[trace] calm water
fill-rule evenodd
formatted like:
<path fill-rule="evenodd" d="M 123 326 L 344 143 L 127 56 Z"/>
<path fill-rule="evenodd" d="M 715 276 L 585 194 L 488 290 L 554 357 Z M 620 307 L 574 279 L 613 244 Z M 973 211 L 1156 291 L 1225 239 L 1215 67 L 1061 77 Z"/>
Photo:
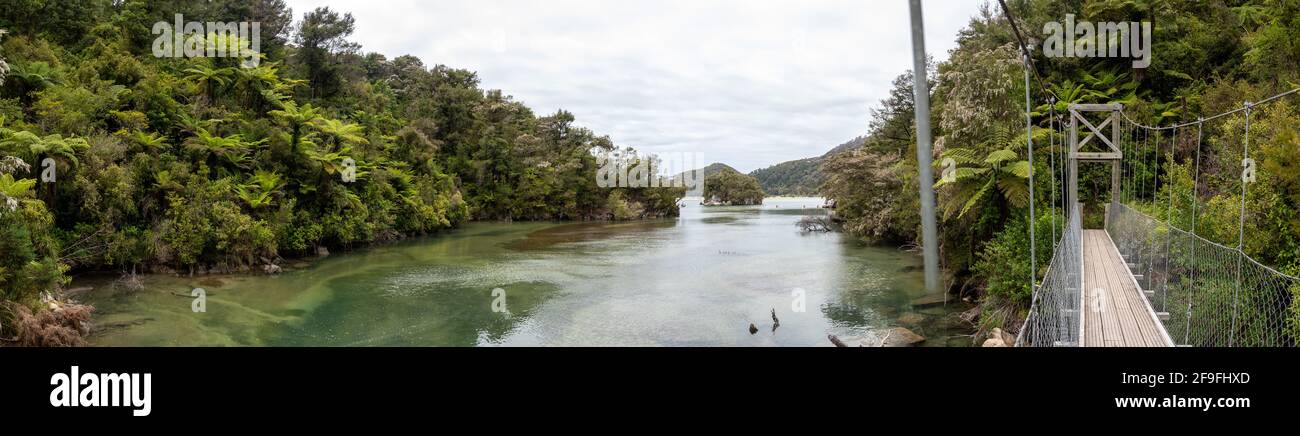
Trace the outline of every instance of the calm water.
<path fill-rule="evenodd" d="M 475 223 L 444 235 L 332 256 L 278 276 L 148 276 L 143 291 L 119 291 L 102 279 L 79 279 L 73 286 L 96 286 L 84 299 L 98 308 L 92 344 L 106 346 L 130 345 L 517 346 L 826 346 L 828 332 L 844 337 L 875 335 L 888 327 L 905 326 L 929 338 L 925 345 L 967 345 L 970 340 L 953 336 L 965 333 L 951 315 L 962 307 L 911 309 L 911 300 L 924 294 L 919 256 L 887 248 L 864 247 L 838 234 L 801 234 L 793 223 L 804 214 L 821 214 L 820 198 L 769 199 L 764 206 L 702 208 L 689 199 L 680 219 L 625 223 Z M 206 313 L 192 312 L 190 291 L 199 286 L 207 291 Z M 506 313 L 493 312 L 493 288 L 504 289 Z M 796 288 L 803 291 L 806 310 L 798 313 L 791 308 Z M 775 309 L 781 325 L 773 332 L 770 310 Z M 750 322 L 760 327 L 757 335 L 748 333 Z"/>

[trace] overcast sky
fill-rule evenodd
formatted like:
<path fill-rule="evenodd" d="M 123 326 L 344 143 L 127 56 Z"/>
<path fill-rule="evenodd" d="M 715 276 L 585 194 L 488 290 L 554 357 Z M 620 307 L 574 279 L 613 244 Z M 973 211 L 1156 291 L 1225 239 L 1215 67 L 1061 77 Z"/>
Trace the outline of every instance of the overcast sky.
<path fill-rule="evenodd" d="M 697 152 L 708 162 L 724 162 L 746 172 L 785 161 L 820 155 L 834 146 L 866 132 L 870 108 L 887 95 L 893 78 L 911 68 L 908 4 L 905 0 L 546 0 L 287 0 L 297 19 L 318 5 L 353 14 L 357 28 L 351 39 L 362 44 L 364 51 L 382 53 L 391 58 L 412 53 L 429 66 L 440 64 L 477 71 L 485 89 L 501 89 L 543 116 L 563 108 L 575 114 L 579 124 L 611 137 L 617 144 L 651 152 Z M 984 0 L 925 0 L 926 49 L 938 60 L 946 59 L 957 32 L 968 23 Z"/>

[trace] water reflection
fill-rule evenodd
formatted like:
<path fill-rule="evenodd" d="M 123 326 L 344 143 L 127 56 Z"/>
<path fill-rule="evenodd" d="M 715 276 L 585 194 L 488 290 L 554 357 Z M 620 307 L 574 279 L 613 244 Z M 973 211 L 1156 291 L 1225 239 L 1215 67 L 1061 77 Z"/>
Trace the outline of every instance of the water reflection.
<path fill-rule="evenodd" d="M 819 199 L 770 199 L 764 206 L 703 208 L 687 200 L 680 219 L 621 223 L 475 223 L 441 236 L 336 255 L 278 276 L 147 277 L 143 292 L 113 292 L 104 280 L 79 279 L 98 288 L 87 297 L 98 309 L 95 345 L 195 345 L 462 346 L 485 345 L 697 346 L 825 346 L 827 332 L 848 337 L 902 324 L 933 339 L 927 345 L 945 345 L 961 328 L 947 321 L 955 308 L 916 311 L 909 302 L 923 292 L 919 257 L 898 250 L 864 247 L 838 234 L 801 234 L 793 223 L 802 215 L 822 213 Z M 191 313 L 189 292 L 194 286 L 208 289 L 208 312 Z M 504 289 L 506 313 L 493 312 L 494 287 Z M 781 320 L 781 328 L 772 330 L 772 310 Z M 760 328 L 755 335 L 747 330 L 751 323 Z"/>

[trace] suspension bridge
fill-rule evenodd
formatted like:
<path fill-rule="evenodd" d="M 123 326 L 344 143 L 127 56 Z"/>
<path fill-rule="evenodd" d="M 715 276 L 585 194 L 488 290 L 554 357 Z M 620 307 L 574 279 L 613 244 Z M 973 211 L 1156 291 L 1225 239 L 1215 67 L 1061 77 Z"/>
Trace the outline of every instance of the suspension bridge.
<path fill-rule="evenodd" d="M 1300 295 L 1300 278 L 1281 272 L 1254 259 L 1244 251 L 1249 184 L 1256 182 L 1256 168 L 1250 150 L 1252 113 L 1300 92 L 1300 87 L 1253 102 L 1245 101 L 1239 108 L 1184 123 L 1153 127 L 1134 120 L 1121 104 L 1071 104 L 1058 116 L 1056 96 L 1044 85 L 1011 10 L 999 0 L 1022 51 L 1025 72 L 1026 138 L 1030 168 L 1029 185 L 1030 247 L 1036 247 L 1035 179 L 1031 74 L 1048 100 L 1049 160 L 1052 256 L 1040 281 L 1035 249 L 1030 249 L 1032 300 L 1030 311 L 1016 337 L 1016 346 L 1086 347 L 1249 346 L 1295 347 L 1300 313 L 1294 313 L 1292 299 Z M 1203 149 L 1207 125 L 1221 133 L 1220 138 L 1241 135 L 1241 168 L 1218 168 L 1230 172 L 1240 187 L 1235 245 L 1218 244 L 1198 232 L 1198 212 L 1202 213 L 1201 196 Z M 1084 229 L 1078 189 L 1080 165 L 1099 164 L 1110 166 L 1110 195 L 1101 229 Z M 1180 193 L 1174 170 L 1190 166 L 1191 184 Z M 1189 161 L 1178 162 L 1177 147 L 1193 146 Z"/>
<path fill-rule="evenodd" d="M 1291 302 L 1300 295 L 1300 278 L 1280 272 L 1252 258 L 1244 249 L 1250 184 L 1255 182 L 1255 164 L 1251 156 L 1251 113 L 1300 93 L 1300 87 L 1253 102 L 1244 102 L 1240 108 L 1187 122 L 1155 127 L 1135 121 L 1122 104 L 1069 103 L 1059 115 L 1057 97 L 1044 85 L 1016 20 L 1004 0 L 998 0 L 1020 47 L 1024 63 L 1025 107 L 1025 134 L 1030 172 L 1028 176 L 1031 306 L 1015 340 L 1015 346 L 1048 347 L 1296 346 L 1300 330 L 1300 313 Z M 1219 185 L 1235 180 L 1240 186 L 1235 245 L 1214 242 L 1198 231 L 1198 213 L 1203 213 L 1201 185 L 1203 153 L 1207 125 L 1224 138 L 1240 134 L 1242 167 L 1238 178 L 1231 167 L 1215 169 Z M 1031 74 L 1047 103 L 1051 257 L 1041 275 L 1038 267 L 1035 180 L 1034 112 L 1032 102 Z M 911 0 L 917 152 L 920 180 L 932 180 L 929 115 L 924 42 L 919 0 Z M 1085 228 L 1079 190 L 1080 165 L 1109 165 L 1110 189 L 1100 228 Z M 927 290 L 938 293 L 933 191 L 924 183 L 920 183 Z M 1190 186 L 1180 190 L 1174 171 L 1190 166 Z M 1179 163 L 1177 148 L 1182 146 L 1184 160 Z M 1221 201 L 1215 209 L 1228 209 Z"/>
<path fill-rule="evenodd" d="M 1185 123 L 1166 126 L 1150 126 L 1135 122 L 1120 104 L 1068 104 L 1068 114 L 1049 114 L 1049 138 L 1066 137 L 1063 150 L 1050 143 L 1051 202 L 1054 221 L 1058 204 L 1064 213 L 1059 240 L 1053 222 L 1053 255 L 1040 282 L 1036 274 L 1030 312 L 1015 341 L 1020 346 L 1296 346 L 1296 338 L 1287 332 L 1292 298 L 1300 292 L 1300 279 L 1260 263 L 1244 252 L 1249 183 L 1254 183 L 1254 162 L 1250 157 L 1251 112 L 1300 92 L 1298 88 L 1255 102 L 1245 102 L 1239 109 Z M 1235 246 L 1219 244 L 1198 233 L 1197 220 L 1201 212 L 1202 156 L 1206 124 L 1215 123 L 1226 134 L 1240 127 L 1242 165 L 1240 177 L 1233 173 L 1241 188 Z M 1078 194 L 1079 165 L 1096 163 L 1110 164 L 1110 201 L 1105 206 L 1103 229 L 1084 229 Z M 1170 172 L 1179 164 L 1192 168 L 1190 186 L 1181 193 Z M 1175 147 L 1194 146 L 1190 161 L 1178 162 Z M 1064 195 L 1057 201 L 1058 187 Z"/>

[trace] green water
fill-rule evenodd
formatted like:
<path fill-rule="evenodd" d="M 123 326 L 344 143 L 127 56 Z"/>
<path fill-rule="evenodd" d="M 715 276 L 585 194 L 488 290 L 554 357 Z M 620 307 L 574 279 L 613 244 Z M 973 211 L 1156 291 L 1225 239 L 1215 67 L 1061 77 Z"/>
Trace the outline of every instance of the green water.
<path fill-rule="evenodd" d="M 965 332 L 951 315 L 962 307 L 913 310 L 911 300 L 924 294 L 919 256 L 889 248 L 863 247 L 839 234 L 801 234 L 793 223 L 804 214 L 821 214 L 820 198 L 769 199 L 764 206 L 703 208 L 688 200 L 679 219 L 624 223 L 474 223 L 447 234 L 331 256 L 277 276 L 253 275 L 175 277 L 160 275 L 144 277 L 145 290 L 123 291 L 105 279 L 79 278 L 73 286 L 95 286 L 83 299 L 97 308 L 91 344 L 103 346 L 213 345 L 336 346 L 826 346 L 828 332 L 844 337 L 870 336 L 890 327 L 905 326 L 927 337 L 926 345 L 967 345 L 969 339 L 954 337 Z M 190 293 L 195 287 L 206 290 L 206 312 L 194 313 Z M 504 312 L 494 311 L 493 288 L 504 289 Z M 795 288 L 803 289 L 805 311 L 795 311 Z M 775 309 L 781 325 L 772 331 L 771 309 Z M 750 335 L 750 322 L 761 329 Z"/>

